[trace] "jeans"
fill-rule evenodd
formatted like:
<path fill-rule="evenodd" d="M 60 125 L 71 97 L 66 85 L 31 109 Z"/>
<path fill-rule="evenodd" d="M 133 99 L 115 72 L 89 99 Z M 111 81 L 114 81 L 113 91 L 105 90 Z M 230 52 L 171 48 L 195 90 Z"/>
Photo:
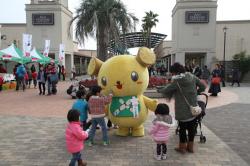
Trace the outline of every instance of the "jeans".
<path fill-rule="evenodd" d="M 75 163 L 79 160 L 81 159 L 81 153 L 79 152 L 74 153 L 72 154 L 72 158 L 70 162 L 69 166 L 75 166 Z"/>
<path fill-rule="evenodd" d="M 92 118 L 92 124 L 89 134 L 89 140 L 92 141 L 93 141 L 94 138 L 97 125 L 99 124 L 102 130 L 103 137 L 103 141 L 107 142 L 108 140 L 107 130 L 106 125 L 104 118 L 105 117 L 101 117 L 99 118 Z"/>
<path fill-rule="evenodd" d="M 194 120 L 186 122 L 183 122 L 179 121 L 180 130 L 179 131 L 179 135 L 180 143 L 186 143 L 187 141 L 191 142 L 195 141 L 194 140 L 194 138 L 196 131 L 196 119 L 194 119 Z M 188 132 L 188 140 L 187 140 L 186 129 Z"/>
<path fill-rule="evenodd" d="M 51 94 L 52 84 L 50 80 L 47 81 L 48 85 L 47 83 L 48 88 L 47 86 L 48 90 L 48 94 Z"/>

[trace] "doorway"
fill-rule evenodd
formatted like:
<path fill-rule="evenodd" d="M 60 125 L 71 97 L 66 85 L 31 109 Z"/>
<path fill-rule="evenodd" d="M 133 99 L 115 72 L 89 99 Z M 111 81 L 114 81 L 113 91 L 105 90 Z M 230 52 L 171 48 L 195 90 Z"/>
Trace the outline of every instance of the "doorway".
<path fill-rule="evenodd" d="M 198 66 L 203 67 L 205 62 L 206 53 L 185 53 L 185 66 L 195 66 L 200 65 Z"/>

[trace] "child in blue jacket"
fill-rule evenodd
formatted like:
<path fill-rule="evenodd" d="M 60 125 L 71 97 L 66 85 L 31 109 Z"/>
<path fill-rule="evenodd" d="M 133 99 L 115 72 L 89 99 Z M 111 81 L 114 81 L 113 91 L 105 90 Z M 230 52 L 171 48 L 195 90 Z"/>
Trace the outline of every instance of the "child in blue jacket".
<path fill-rule="evenodd" d="M 88 129 L 86 128 L 86 124 L 88 117 L 88 105 L 87 101 L 83 98 L 85 94 L 85 92 L 83 91 L 77 91 L 76 95 L 77 99 L 74 103 L 72 107 L 72 109 L 78 110 L 80 114 L 80 119 L 81 125 L 83 129 L 84 130 Z"/>

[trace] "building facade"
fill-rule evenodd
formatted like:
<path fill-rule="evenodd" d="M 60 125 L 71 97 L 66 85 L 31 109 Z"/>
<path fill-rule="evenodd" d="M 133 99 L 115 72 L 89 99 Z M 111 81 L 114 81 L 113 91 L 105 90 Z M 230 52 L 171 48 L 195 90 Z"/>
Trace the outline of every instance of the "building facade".
<path fill-rule="evenodd" d="M 31 0 L 30 4 L 25 4 L 26 16 L 26 23 L 22 24 L 7 24 L 1 23 L 1 35 L 5 37 L 3 41 L 2 36 L 1 39 L 0 49 L 7 48 L 12 42 L 16 43 L 17 47 L 22 48 L 22 33 L 32 34 L 32 46 L 41 52 L 43 52 L 45 45 L 45 40 L 50 40 L 50 51 L 49 56 L 54 59 L 58 60 L 59 52 L 59 45 L 64 43 L 65 49 L 65 58 L 59 63 L 65 66 L 66 72 L 69 76 L 72 68 L 75 67 L 78 74 L 86 73 L 87 64 L 92 56 L 97 56 L 94 50 L 89 51 L 78 50 L 78 43 L 73 41 L 71 36 L 73 32 L 71 27 L 69 30 L 69 22 L 72 20 L 73 16 L 72 12 L 68 8 L 68 0 Z M 9 66 L 12 67 L 12 65 Z"/>
<path fill-rule="evenodd" d="M 243 51 L 250 53 L 250 20 L 224 21 L 216 21 L 217 5 L 217 0 L 177 0 L 174 8 L 172 12 L 172 40 L 163 42 L 154 49 L 160 62 L 163 65 L 168 69 L 170 65 L 175 62 L 179 62 L 187 66 L 192 65 L 197 65 L 202 66 L 206 65 L 210 68 L 214 68 L 213 64 L 219 61 L 224 61 L 224 53 L 225 55 L 225 61 L 231 61 L 234 55 Z M 224 50 L 224 40 L 225 42 L 225 53 Z M 223 28 L 227 31 L 224 33 Z"/>

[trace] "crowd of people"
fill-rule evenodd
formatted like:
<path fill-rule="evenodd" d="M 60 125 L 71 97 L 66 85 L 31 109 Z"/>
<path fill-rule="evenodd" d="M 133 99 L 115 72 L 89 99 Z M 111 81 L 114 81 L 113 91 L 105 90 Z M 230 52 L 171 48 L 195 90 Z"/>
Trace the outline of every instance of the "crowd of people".
<path fill-rule="evenodd" d="M 27 87 L 30 88 L 33 81 L 34 88 L 37 88 L 37 81 L 38 83 L 39 91 L 39 95 L 45 95 L 45 86 L 47 82 L 47 95 L 55 94 L 57 93 L 57 89 L 56 86 L 58 82 L 59 78 L 58 70 L 57 69 L 55 63 L 50 63 L 46 65 L 39 65 L 39 69 L 37 73 L 34 63 L 30 68 L 26 65 L 26 66 L 22 64 L 17 64 L 14 69 L 13 72 L 15 76 L 17 84 L 16 86 L 16 90 L 17 92 L 21 86 L 23 92 Z"/>
<path fill-rule="evenodd" d="M 157 91 L 161 93 L 169 100 L 173 98 L 175 99 L 175 119 L 178 123 L 180 128 L 179 133 L 179 143 L 175 150 L 179 153 L 183 154 L 188 153 L 194 153 L 194 139 L 196 132 L 196 116 L 193 115 L 190 109 L 190 105 L 196 108 L 197 104 L 197 95 L 205 90 L 205 83 L 210 85 L 209 92 L 212 96 L 216 96 L 221 90 L 220 85 L 221 81 L 223 86 L 225 78 L 225 74 L 224 67 L 218 64 L 216 64 L 215 68 L 210 72 L 207 67 L 201 68 L 199 66 L 191 67 L 184 66 L 179 63 L 175 63 L 170 67 L 171 79 L 169 83 L 163 88 Z M 108 96 L 104 96 L 101 92 L 102 90 L 100 86 L 94 86 L 90 88 L 89 92 L 83 91 L 78 91 L 76 94 L 77 99 L 72 106 L 72 109 L 67 113 L 68 124 L 66 128 L 65 135 L 67 150 L 72 154 L 72 158 L 70 162 L 70 166 L 74 166 L 77 162 L 79 166 L 84 166 L 88 163 L 82 160 L 81 152 L 84 148 L 85 140 L 88 146 L 93 146 L 96 129 L 100 126 L 102 133 L 103 146 L 106 146 L 110 144 L 107 126 L 110 126 L 111 121 L 108 121 L 109 125 L 105 123 L 105 106 L 112 101 L 112 93 Z M 65 79 L 65 71 L 64 67 L 59 65 L 58 69 L 54 63 L 51 63 L 46 65 L 39 65 L 38 73 L 35 66 L 33 64 L 30 68 L 22 64 L 17 64 L 13 71 L 17 82 L 16 91 L 20 88 L 24 91 L 26 87 L 30 88 L 33 82 L 34 88 L 39 87 L 39 95 L 45 95 L 46 89 L 47 86 L 47 95 L 56 94 L 57 92 L 56 85 L 62 74 L 64 81 Z M 155 116 L 149 133 L 156 144 L 155 157 L 156 160 L 163 160 L 167 159 L 167 144 L 169 141 L 169 128 L 175 124 L 170 113 L 168 105 L 164 103 L 158 103 L 157 107 L 155 111 Z M 240 87 L 239 80 L 240 77 L 238 69 L 232 69 L 232 87 L 236 82 Z M 0 64 L 0 72 L 7 73 L 6 69 L 4 69 L 2 64 Z M 73 67 L 72 71 L 73 75 L 73 79 L 75 79 L 75 70 Z M 154 74 L 154 69 L 148 69 Z M 89 117 L 88 116 L 90 114 L 92 119 L 88 121 Z M 163 76 L 164 74 L 160 72 L 167 72 L 158 70 Z"/>
<path fill-rule="evenodd" d="M 26 64 L 25 65 L 20 63 L 16 64 L 14 68 L 13 69 L 13 74 L 15 78 L 16 82 L 16 91 L 20 90 L 21 88 L 24 92 L 26 88 L 31 88 L 32 84 L 33 85 L 35 89 L 39 88 L 39 95 L 45 95 L 46 90 L 47 88 L 47 95 L 56 94 L 57 92 L 57 87 L 56 87 L 59 80 L 65 80 L 65 76 L 66 74 L 65 69 L 63 65 L 56 65 L 56 64 L 52 62 L 50 63 L 45 65 L 39 64 L 38 67 L 38 71 L 34 64 L 30 65 Z M 0 64 L 0 73 L 6 74 L 7 70 L 4 68 L 3 64 Z M 0 75 L 0 91 L 2 90 L 2 86 L 4 82 L 3 75 Z"/>

